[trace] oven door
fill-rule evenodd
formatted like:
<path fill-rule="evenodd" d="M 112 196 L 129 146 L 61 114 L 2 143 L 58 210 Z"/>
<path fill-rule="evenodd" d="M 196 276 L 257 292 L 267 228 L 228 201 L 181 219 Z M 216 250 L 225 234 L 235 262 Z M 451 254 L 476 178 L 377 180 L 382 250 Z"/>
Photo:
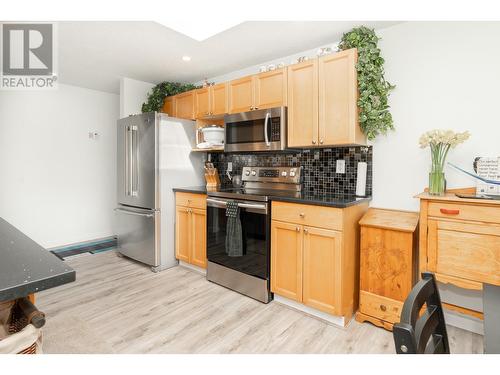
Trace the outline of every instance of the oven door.
<path fill-rule="evenodd" d="M 287 107 L 277 107 L 274 108 L 227 115 L 224 116 L 225 124 L 225 143 L 224 150 L 227 152 L 252 151 L 269 151 L 284 150 L 286 147 L 286 121 Z"/>
<path fill-rule="evenodd" d="M 243 248 L 243 255 L 234 257 L 227 254 L 225 243 L 226 243 L 226 228 L 227 224 L 226 209 L 226 204 L 227 200 L 210 198 L 207 199 L 207 257 L 208 261 L 221 265 L 240 272 L 266 280 L 269 280 L 270 252 L 270 245 L 269 241 L 270 237 L 270 217 L 267 203 L 244 201 L 239 201 L 241 226 L 242 226 Z"/>

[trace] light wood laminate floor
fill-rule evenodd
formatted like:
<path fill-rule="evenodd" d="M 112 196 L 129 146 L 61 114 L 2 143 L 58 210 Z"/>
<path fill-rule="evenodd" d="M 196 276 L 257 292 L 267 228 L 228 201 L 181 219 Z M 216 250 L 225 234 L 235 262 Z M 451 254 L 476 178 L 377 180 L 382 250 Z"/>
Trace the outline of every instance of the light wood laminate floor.
<path fill-rule="evenodd" d="M 209 282 L 200 274 L 178 266 L 156 274 L 147 267 L 127 259 L 118 257 L 113 250 L 105 253 L 76 257 L 66 261 L 77 271 L 77 282 L 42 292 L 37 295 L 37 306 L 47 314 L 47 323 L 44 329 L 44 352 L 49 353 L 394 353 L 392 333 L 367 323 L 363 324 L 353 321 L 345 329 L 334 326 L 275 302 L 266 305 Z M 483 353 L 483 337 L 454 327 L 448 328 L 452 353 Z"/>

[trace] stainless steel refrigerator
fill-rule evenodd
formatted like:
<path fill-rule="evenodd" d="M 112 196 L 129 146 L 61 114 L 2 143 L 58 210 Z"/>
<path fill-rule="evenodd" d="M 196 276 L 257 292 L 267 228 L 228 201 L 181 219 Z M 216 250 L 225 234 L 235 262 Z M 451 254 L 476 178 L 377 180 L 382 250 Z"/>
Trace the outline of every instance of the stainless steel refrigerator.
<path fill-rule="evenodd" d="M 116 209 L 116 230 L 118 238 L 118 251 L 125 256 L 150 265 L 155 272 L 176 265 L 174 232 L 175 218 L 175 199 L 172 187 L 203 185 L 203 154 L 191 152 L 195 143 L 196 133 L 195 122 L 171 117 L 154 112 L 128 116 L 117 121 L 117 189 L 118 205 Z"/>

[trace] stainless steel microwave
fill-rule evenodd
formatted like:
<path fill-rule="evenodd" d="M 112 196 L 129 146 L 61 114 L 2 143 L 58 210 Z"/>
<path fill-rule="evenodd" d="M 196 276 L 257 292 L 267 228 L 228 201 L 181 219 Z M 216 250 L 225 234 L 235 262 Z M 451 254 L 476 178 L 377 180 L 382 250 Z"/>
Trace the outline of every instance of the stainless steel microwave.
<path fill-rule="evenodd" d="M 287 118 L 287 107 L 278 107 L 273 108 L 226 115 L 224 116 L 225 128 L 225 141 L 224 152 L 239 152 L 243 151 L 247 152 L 256 151 L 274 151 L 286 149 L 287 138 L 286 134 Z"/>

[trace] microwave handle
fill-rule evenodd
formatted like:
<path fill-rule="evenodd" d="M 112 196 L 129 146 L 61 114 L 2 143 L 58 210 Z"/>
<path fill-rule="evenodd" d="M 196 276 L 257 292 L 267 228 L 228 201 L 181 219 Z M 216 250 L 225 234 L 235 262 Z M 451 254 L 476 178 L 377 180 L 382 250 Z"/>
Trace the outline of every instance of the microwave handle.
<path fill-rule="evenodd" d="M 270 116 L 270 112 L 267 112 L 265 117 L 264 126 L 264 133 L 266 146 L 269 147 L 270 145 L 268 134 L 268 124 Z"/>

